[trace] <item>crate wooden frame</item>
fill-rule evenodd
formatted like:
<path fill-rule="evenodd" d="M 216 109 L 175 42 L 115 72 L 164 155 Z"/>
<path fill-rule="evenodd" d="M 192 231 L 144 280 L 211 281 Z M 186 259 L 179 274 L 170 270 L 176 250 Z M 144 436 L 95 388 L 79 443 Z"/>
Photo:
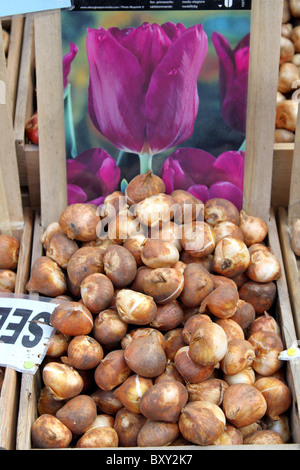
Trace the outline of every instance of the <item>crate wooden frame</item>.
<path fill-rule="evenodd" d="M 295 137 L 295 143 L 293 155 L 291 176 L 291 180 L 289 196 L 289 202 L 288 207 L 279 207 L 278 212 L 278 226 L 285 266 L 292 309 L 293 311 L 295 325 L 298 339 L 300 339 L 300 258 L 293 252 L 291 243 L 292 239 L 292 228 L 296 220 L 300 218 L 300 193 L 299 188 L 300 166 L 300 117 L 298 112 Z"/>
<path fill-rule="evenodd" d="M 264 219 L 269 227 L 269 244 L 282 266 L 282 276 L 277 282 L 277 301 L 276 310 L 282 329 L 282 340 L 286 348 L 296 339 L 296 334 L 288 292 L 274 210 L 271 203 L 274 142 L 274 128 L 280 42 L 281 14 L 284 0 L 252 0 L 252 7 L 249 78 L 246 141 L 246 149 L 243 208 L 248 212 Z M 42 159 L 40 154 L 40 191 L 46 195 L 41 198 L 41 212 L 35 221 L 32 256 L 32 262 L 43 253 L 40 237 L 47 225 L 58 218 L 67 203 L 64 199 L 66 192 L 66 181 L 65 177 L 59 179 L 61 187 L 58 183 L 50 187 L 45 187 L 46 171 L 53 171 L 53 163 Z M 30 429 L 37 416 L 37 399 L 41 384 L 41 377 L 39 371 L 34 375 L 22 374 L 21 392 L 19 409 L 16 448 L 22 450 L 31 449 Z M 263 447 L 268 450 L 300 450 L 300 426 L 299 409 L 300 363 L 293 361 L 286 363 L 287 379 L 293 398 L 290 417 L 292 439 L 290 444 Z M 184 446 L 184 450 L 232 450 L 233 446 L 203 446 Z M 65 164 L 63 160 L 56 159 L 54 175 L 65 172 Z M 51 29 L 55 23 L 58 29 L 57 13 L 53 12 L 48 17 L 48 25 Z M 51 200 L 62 190 L 63 195 L 59 205 L 51 208 Z M 47 94 L 42 95 L 38 88 L 38 107 L 40 98 L 44 104 L 51 103 Z M 61 53 L 59 49 L 54 53 L 58 58 L 56 65 L 61 71 Z M 252 450 L 257 446 L 234 446 L 235 450 Z M 64 151 L 64 141 L 62 138 L 60 142 L 62 154 Z M 63 112 L 63 101 L 60 101 L 60 116 Z M 43 15 L 38 19 L 46 26 Z M 49 120 L 45 107 L 44 120 Z M 37 59 L 37 76 L 39 68 Z M 50 68 L 49 75 L 54 70 Z M 43 64 L 47 68 L 47 61 Z M 116 453 L 118 448 L 113 448 Z M 52 163 L 52 169 L 48 166 Z M 262 445 L 256 448 L 262 449 Z M 51 214 L 46 213 L 50 210 Z"/>
<path fill-rule="evenodd" d="M 11 77 L 5 59 L 3 47 L 2 34 L 0 34 L 0 76 L 5 84 L 5 102 L 0 104 L 0 128 L 2 137 L 1 141 L 0 156 L 0 233 L 12 235 L 16 237 L 20 242 L 20 247 L 18 265 L 16 273 L 16 279 L 15 294 L 24 294 L 26 283 L 29 277 L 30 271 L 31 248 L 32 238 L 32 214 L 30 209 L 23 210 L 20 188 L 17 161 L 14 143 L 13 122 L 13 102 L 11 93 L 13 88 L 8 86 L 14 84 L 9 81 Z M 0 395 L 0 449 L 13 450 L 15 446 L 20 387 L 20 374 L 11 368 L 6 368 L 3 384 Z"/>

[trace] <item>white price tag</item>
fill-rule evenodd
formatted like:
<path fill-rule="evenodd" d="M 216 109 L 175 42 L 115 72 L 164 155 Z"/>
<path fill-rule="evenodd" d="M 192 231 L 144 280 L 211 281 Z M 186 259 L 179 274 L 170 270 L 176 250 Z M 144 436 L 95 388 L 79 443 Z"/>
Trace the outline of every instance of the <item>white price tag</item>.
<path fill-rule="evenodd" d="M 55 330 L 50 324 L 50 317 L 57 304 L 49 301 L 32 300 L 28 298 L 0 297 L 0 366 L 10 367 L 20 372 L 28 372 L 34 374 L 44 358 L 47 351 L 49 341 Z"/>

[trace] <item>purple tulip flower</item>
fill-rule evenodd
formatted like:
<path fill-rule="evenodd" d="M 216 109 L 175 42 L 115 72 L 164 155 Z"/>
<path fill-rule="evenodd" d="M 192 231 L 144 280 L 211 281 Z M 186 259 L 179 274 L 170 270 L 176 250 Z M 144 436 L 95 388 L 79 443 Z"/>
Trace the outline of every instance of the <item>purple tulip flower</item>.
<path fill-rule="evenodd" d="M 244 158 L 245 152 L 229 151 L 223 153 L 216 158 L 206 151 L 194 148 L 179 148 L 171 155 L 166 160 L 160 171 L 160 175 L 164 182 L 166 187 L 166 193 L 169 194 L 178 189 L 186 190 L 205 203 L 208 199 L 217 197 L 227 199 L 234 203 L 239 210 L 242 208 L 243 196 Z"/>
<path fill-rule="evenodd" d="M 121 29 L 114 27 L 107 29 L 88 29 L 86 45 L 90 73 L 88 107 L 90 118 L 97 129 L 101 133 L 120 150 L 141 155 L 154 155 L 183 142 L 191 136 L 198 109 L 199 100 L 197 88 L 197 79 L 207 53 L 207 36 L 200 24 L 186 29 L 183 25 L 169 22 L 161 25 L 145 23 L 136 28 Z"/>
<path fill-rule="evenodd" d="M 97 148 L 93 148 L 85 151 L 80 154 L 74 159 L 67 159 L 67 179 L 68 201 L 69 205 L 76 202 L 87 203 L 92 203 L 98 205 L 102 204 L 106 196 L 115 191 L 118 187 L 120 176 L 120 170 L 115 161 L 105 150 Z"/>
<path fill-rule="evenodd" d="M 62 61 L 63 69 L 63 89 L 65 89 L 68 83 L 68 76 L 70 72 L 71 68 L 71 64 L 78 52 L 78 48 L 75 44 L 71 43 L 70 42 L 70 47 L 69 52 L 66 53 L 63 57 L 63 63 Z"/>
<path fill-rule="evenodd" d="M 245 133 L 246 129 L 246 119 L 247 99 L 248 81 L 249 59 L 249 52 L 250 34 L 246 35 L 232 51 L 227 39 L 215 31 L 212 35 L 212 41 L 217 53 L 219 60 L 219 76 L 220 96 L 222 108 L 222 116 L 225 122 L 234 130 L 241 133 Z"/>

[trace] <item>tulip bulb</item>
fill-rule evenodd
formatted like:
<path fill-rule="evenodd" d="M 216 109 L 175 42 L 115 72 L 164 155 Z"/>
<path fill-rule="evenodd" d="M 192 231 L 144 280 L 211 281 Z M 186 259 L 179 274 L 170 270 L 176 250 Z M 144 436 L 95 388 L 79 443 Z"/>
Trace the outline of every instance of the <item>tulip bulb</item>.
<path fill-rule="evenodd" d="M 84 335 L 88 335 L 92 331 L 93 325 L 93 319 L 92 315 L 88 309 L 83 305 L 79 302 L 70 301 L 58 305 L 53 311 L 50 318 L 50 322 L 52 326 L 65 335 L 70 336 Z"/>
<path fill-rule="evenodd" d="M 120 317 L 124 322 L 132 324 L 141 325 L 145 325 L 151 323 L 155 318 L 157 314 L 157 307 L 152 297 L 148 295 L 138 292 L 133 291 L 129 289 L 121 289 L 118 293 L 116 299 L 116 305 L 118 313 Z"/>
<path fill-rule="evenodd" d="M 181 324 L 185 315 L 181 306 L 176 299 L 172 301 L 162 305 L 157 305 L 157 313 L 155 318 L 150 324 L 151 327 L 156 328 L 161 331 L 168 331 L 175 328 Z"/>
<path fill-rule="evenodd" d="M 123 406 L 120 410 L 118 410 L 115 416 L 114 424 L 113 426 L 117 433 L 119 438 L 119 446 L 124 447 L 133 447 L 137 446 L 137 440 L 139 432 L 145 423 L 146 419 L 143 415 L 134 413 L 130 411 Z"/>
<path fill-rule="evenodd" d="M 51 297 L 56 297 L 65 294 L 67 291 L 67 287 L 65 275 L 61 268 L 60 268 L 56 262 L 45 256 L 36 259 L 36 260 L 33 264 L 30 278 L 26 285 L 26 289 L 30 292 L 38 292 L 43 295 Z"/>
<path fill-rule="evenodd" d="M 136 204 L 153 195 L 165 192 L 165 185 L 163 181 L 160 177 L 155 175 L 151 170 L 145 173 L 136 175 L 129 183 L 125 191 L 126 200 L 129 205 Z"/>
<path fill-rule="evenodd" d="M 111 304 L 113 299 L 114 293 L 114 286 L 111 280 L 107 276 L 102 273 L 95 273 L 86 277 L 81 283 L 80 288 L 81 298 L 85 306 L 89 309 L 92 314 L 95 314 L 108 308 Z"/>
<path fill-rule="evenodd" d="M 66 269 L 69 261 L 71 257 L 79 248 L 77 242 L 68 238 L 64 233 L 58 231 L 52 235 L 48 243 L 46 251 L 46 256 L 54 260 L 62 269 Z"/>
<path fill-rule="evenodd" d="M 243 330 L 239 324 L 234 320 L 231 318 L 226 318 L 222 319 L 217 319 L 216 322 L 218 325 L 222 327 L 226 334 L 228 343 L 232 340 L 234 339 L 243 340 L 245 339 L 245 335 Z"/>
<path fill-rule="evenodd" d="M 225 355 L 227 351 L 228 343 L 226 334 L 220 326 L 213 322 L 205 322 L 197 328 L 193 333 L 189 345 L 189 355 L 193 361 L 203 366 L 212 366 L 218 364 Z"/>
<path fill-rule="evenodd" d="M 164 335 L 160 331 L 150 327 L 148 327 L 142 328 L 141 327 L 134 329 L 130 329 L 127 334 L 123 337 L 121 341 L 121 345 L 122 349 L 126 349 L 129 344 L 135 339 L 139 337 L 146 336 L 147 336 L 151 333 L 156 334 L 158 340 L 160 344 L 163 349 L 165 348 L 165 339 Z"/>
<path fill-rule="evenodd" d="M 183 340 L 185 344 L 189 344 L 193 333 L 203 322 L 212 322 L 211 318 L 207 315 L 203 314 L 195 314 L 188 318 L 188 319 L 185 323 L 181 334 Z"/>
<path fill-rule="evenodd" d="M 237 225 L 229 221 L 224 221 L 217 223 L 214 227 L 214 231 L 216 238 L 216 244 L 223 238 L 228 236 L 234 238 L 241 239 L 239 240 L 244 241 L 244 234 L 240 227 Z"/>
<path fill-rule="evenodd" d="M 269 251 L 265 250 L 257 250 L 252 254 L 250 258 L 250 262 L 246 272 L 250 279 L 256 282 L 260 282 L 264 283 L 274 281 L 279 279 L 281 275 L 281 269 L 280 264 L 276 257 Z"/>
<path fill-rule="evenodd" d="M 280 434 L 274 431 L 268 430 L 260 430 L 246 437 L 243 442 L 246 445 L 274 445 L 283 444 L 284 442 Z"/>
<path fill-rule="evenodd" d="M 281 65 L 279 69 L 278 83 L 277 87 L 278 91 L 284 94 L 290 93 L 290 92 L 294 90 L 293 86 L 296 81 L 300 79 L 299 71 L 298 67 L 291 62 L 286 62 L 282 64 Z"/>
<path fill-rule="evenodd" d="M 1 291 L 3 289 L 9 291 L 13 293 L 15 289 L 16 281 L 16 275 L 15 271 L 8 269 L 0 269 L 0 287 Z"/>
<path fill-rule="evenodd" d="M 161 223 L 165 223 L 173 219 L 174 215 L 172 208 L 174 201 L 172 197 L 164 193 L 158 193 L 160 194 L 155 194 L 146 198 L 140 202 L 135 206 L 135 215 L 137 218 L 144 226 L 153 227 L 157 226 Z"/>
<path fill-rule="evenodd" d="M 189 402 L 200 401 L 208 401 L 216 404 L 217 405 L 221 406 L 225 390 L 228 388 L 228 384 L 224 380 L 216 378 L 209 378 L 209 379 L 199 383 L 195 384 L 187 383 L 186 387 L 189 395 Z"/>
<path fill-rule="evenodd" d="M 55 397 L 60 400 L 67 400 L 72 398 L 80 394 L 83 388 L 84 383 L 78 371 L 67 365 L 55 362 L 48 362 L 43 369 L 42 376 L 45 386 L 49 388 Z"/>
<path fill-rule="evenodd" d="M 124 351 L 121 349 L 116 349 L 106 354 L 106 355 L 102 360 L 95 370 L 94 377 L 97 386 L 103 390 L 109 391 L 120 385 L 122 383 L 131 375 L 132 371 L 128 366 L 125 360 L 124 355 Z"/>
<path fill-rule="evenodd" d="M 140 430 L 137 439 L 137 445 L 140 447 L 156 447 L 167 446 L 173 443 L 178 437 L 180 433 L 179 432 L 178 424 L 169 422 L 147 420 Z"/>
<path fill-rule="evenodd" d="M 266 414 L 267 404 L 265 399 L 261 392 L 252 385 L 244 383 L 237 383 L 229 386 L 225 391 L 222 406 L 227 420 L 232 424 L 238 428 L 250 425 L 261 419 Z"/>
<path fill-rule="evenodd" d="M 80 370 L 88 370 L 93 369 L 98 366 L 104 355 L 103 349 L 99 342 L 92 337 L 87 335 L 79 335 L 72 338 L 68 346 L 67 354 L 68 358 L 68 363 L 73 367 Z"/>
<path fill-rule="evenodd" d="M 179 224 L 191 222 L 195 220 L 203 220 L 203 213 L 204 207 L 203 203 L 189 192 L 181 189 L 179 189 L 172 192 L 171 195 L 175 203 L 175 208 L 174 221 Z"/>
<path fill-rule="evenodd" d="M 247 247 L 248 247 L 256 243 L 260 243 L 264 241 L 268 233 L 268 227 L 264 220 L 260 218 L 253 216 L 248 215 L 244 210 L 241 210 L 240 215 L 240 221 L 239 226 L 242 231 L 244 235 L 244 241 Z"/>
<path fill-rule="evenodd" d="M 182 245 L 183 249 L 187 251 L 190 255 L 196 258 L 201 258 L 205 257 L 213 252 L 215 248 L 216 240 L 215 234 L 213 229 L 210 225 L 203 221 L 194 221 L 194 222 L 183 224 Z"/>
<path fill-rule="evenodd" d="M 202 301 L 206 298 L 206 296 L 212 292 L 214 288 L 214 282 L 211 274 L 201 265 L 197 263 L 191 263 L 186 266 L 183 274 L 184 278 L 183 290 L 180 295 L 180 301 L 187 307 L 198 307 Z"/>
<path fill-rule="evenodd" d="M 0 269 L 9 269 L 14 270 L 17 268 L 18 260 L 19 256 L 20 244 L 19 240 L 10 235 L 2 234 L 0 236 Z"/>
<path fill-rule="evenodd" d="M 106 427 L 100 427 L 88 429 L 78 440 L 76 443 L 76 448 L 103 448 L 118 447 L 119 443 L 118 435 L 113 427 L 108 426 Z"/>
<path fill-rule="evenodd" d="M 141 256 L 142 250 L 145 243 L 147 239 L 146 235 L 143 233 L 137 233 L 135 234 L 134 234 L 130 237 L 124 242 L 123 247 L 127 249 L 134 257 L 137 265 L 137 267 L 143 266 L 143 262 Z"/>
<path fill-rule="evenodd" d="M 249 328 L 248 335 L 250 336 L 256 331 L 262 330 L 277 334 L 278 336 L 281 333 L 280 328 L 278 324 L 274 318 L 266 312 L 261 316 L 257 317 L 252 323 Z"/>
<path fill-rule="evenodd" d="M 145 293 L 153 298 L 155 302 L 159 304 L 163 304 L 171 301 L 177 299 L 180 295 L 183 289 L 184 285 L 184 276 L 181 271 L 174 269 L 176 268 L 169 267 L 165 268 L 157 268 L 150 271 L 146 273 L 143 279 L 143 289 Z"/>
<path fill-rule="evenodd" d="M 73 434 L 78 436 L 82 434 L 88 429 L 95 419 L 97 415 L 97 408 L 95 403 L 93 399 L 88 395 L 81 394 L 69 400 L 57 411 L 56 416 L 64 425 L 68 427 Z"/>
<path fill-rule="evenodd" d="M 291 245 L 293 251 L 296 256 L 300 256 L 300 219 L 297 219 L 293 224 L 292 228 L 292 232 Z"/>
<path fill-rule="evenodd" d="M 67 271 L 68 277 L 71 283 L 72 284 L 80 289 L 80 286 L 84 279 L 91 274 L 96 273 L 103 273 L 104 270 L 103 265 L 103 258 L 104 252 L 102 248 L 97 246 L 86 246 L 78 249 L 71 257 L 68 263 L 67 267 Z"/>
<path fill-rule="evenodd" d="M 223 374 L 223 378 L 225 382 L 229 385 L 240 383 L 245 383 L 250 385 L 254 385 L 256 379 L 256 375 L 255 372 L 252 367 L 248 367 L 233 375 L 231 375 Z"/>
<path fill-rule="evenodd" d="M 175 354 L 174 361 L 175 366 L 178 371 L 185 381 L 191 383 L 198 383 L 203 381 L 209 379 L 214 371 L 215 366 L 213 365 L 204 366 L 192 360 L 189 353 L 189 345 L 184 345 L 179 348 Z"/>
<path fill-rule="evenodd" d="M 153 386 L 153 382 L 151 378 L 147 378 L 139 376 L 138 373 L 130 376 L 118 387 L 114 391 L 114 396 L 118 398 L 126 409 L 132 412 L 137 414 L 141 413 L 140 408 L 140 401 L 142 397 L 147 390 Z"/>
<path fill-rule="evenodd" d="M 239 295 L 240 299 L 246 302 L 251 304 L 254 308 L 256 313 L 260 315 L 269 310 L 272 306 L 275 300 L 277 292 L 276 284 L 272 281 L 265 283 L 258 282 L 249 280 L 239 289 Z"/>
<path fill-rule="evenodd" d="M 33 448 L 46 449 L 55 448 L 53 449 L 62 448 L 67 448 L 70 444 L 73 438 L 72 433 L 59 419 L 54 416 L 47 414 L 43 414 L 36 419 L 33 424 L 31 430 L 31 436 Z"/>
<path fill-rule="evenodd" d="M 240 299 L 238 302 L 237 308 L 234 314 L 231 318 L 231 320 L 235 322 L 240 326 L 243 331 L 247 329 L 253 322 L 255 319 L 255 311 L 254 307 L 250 303 Z"/>
<path fill-rule="evenodd" d="M 226 425 L 226 427 L 224 431 L 213 443 L 213 445 L 242 445 L 243 443 L 243 437 L 241 431 L 235 427 L 230 425 Z"/>
<path fill-rule="evenodd" d="M 120 318 L 120 315 L 114 310 L 110 309 L 106 309 L 99 313 L 94 320 L 93 333 L 94 338 L 102 345 L 110 345 L 117 344 L 123 338 L 126 333 L 128 328 L 128 324 Z"/>
<path fill-rule="evenodd" d="M 220 407 L 213 403 L 202 401 L 188 402 L 182 409 L 178 424 L 182 436 L 189 441 L 197 445 L 207 446 L 212 444 L 225 430 L 226 419 L 224 413 Z"/>
<path fill-rule="evenodd" d="M 248 339 L 254 348 L 256 357 L 255 358 L 252 366 L 255 372 L 264 376 L 268 376 L 272 375 L 278 371 L 282 366 L 282 361 L 278 357 L 281 351 L 283 351 L 283 345 L 281 339 L 277 334 L 266 331 L 260 330 L 252 334 Z"/>
<path fill-rule="evenodd" d="M 276 109 L 276 120 L 275 124 L 277 129 L 283 128 L 293 132 L 295 132 L 296 128 L 297 117 L 298 111 L 298 103 L 296 100 L 288 99 L 277 104 Z"/>
<path fill-rule="evenodd" d="M 251 366 L 253 361 L 255 357 L 255 352 L 253 347 L 251 343 L 244 339 L 234 339 L 228 342 L 228 348 L 226 354 L 220 362 L 220 367 L 224 374 L 229 375 L 233 375 L 237 374 L 247 368 Z"/>
<path fill-rule="evenodd" d="M 116 288 L 121 289 L 129 285 L 135 278 L 137 270 L 137 265 L 134 257 L 124 246 L 118 245 L 110 245 L 106 250 L 103 257 L 103 262 L 104 270 L 106 275 L 111 281 Z"/>
<path fill-rule="evenodd" d="M 74 239 L 82 242 L 95 240 L 97 237 L 97 229 L 99 229 L 98 225 L 101 224 L 99 215 L 97 213 L 97 206 L 93 204 L 76 203 L 68 206 L 61 214 L 59 218 L 59 224 L 63 231 L 69 239 L 73 240 Z"/>
<path fill-rule="evenodd" d="M 238 291 L 235 287 L 222 285 L 213 290 L 210 294 L 207 295 L 201 303 L 199 310 L 199 313 L 204 313 L 208 310 L 210 313 L 219 318 L 228 318 L 233 317 L 236 311 L 238 305 L 239 299 Z"/>
<path fill-rule="evenodd" d="M 225 237 L 217 243 L 214 253 L 213 266 L 213 271 L 218 274 L 232 278 L 246 271 L 249 265 L 250 261 L 250 255 L 247 247 L 245 243 L 238 239 L 231 237 Z"/>
<path fill-rule="evenodd" d="M 277 420 L 273 420 L 267 417 L 265 417 L 265 422 L 268 430 L 271 430 L 276 432 L 280 435 L 283 440 L 284 444 L 289 442 L 291 437 L 291 433 L 289 419 L 287 414 L 284 413 L 279 416 Z"/>
<path fill-rule="evenodd" d="M 278 420 L 281 414 L 285 413 L 290 407 L 292 402 L 292 397 L 291 392 L 287 385 L 280 380 L 276 378 L 272 377 L 263 377 L 256 381 L 254 385 L 263 395 L 266 401 L 267 405 L 266 415 L 273 420 Z"/>
<path fill-rule="evenodd" d="M 170 267 L 176 264 L 177 261 L 179 261 L 179 252 L 174 244 L 163 240 L 154 239 L 146 240 L 141 253 L 141 258 L 144 264 L 149 267 L 153 269 L 163 267 Z"/>

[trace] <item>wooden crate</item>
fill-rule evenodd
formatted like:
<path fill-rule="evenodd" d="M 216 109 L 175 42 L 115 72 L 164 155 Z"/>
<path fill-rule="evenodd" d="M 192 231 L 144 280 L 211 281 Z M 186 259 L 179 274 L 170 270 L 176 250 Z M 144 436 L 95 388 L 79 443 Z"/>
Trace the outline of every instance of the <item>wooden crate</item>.
<path fill-rule="evenodd" d="M 5 83 L 6 97 L 5 102 L 0 104 L 0 125 L 1 135 L 0 162 L 0 233 L 3 233 L 15 236 L 20 242 L 20 248 L 15 291 L 16 294 L 24 294 L 26 283 L 28 279 L 30 271 L 31 246 L 32 240 L 32 214 L 30 209 L 23 210 L 19 181 L 17 162 L 15 150 L 12 117 L 12 102 L 9 98 L 9 94 L 11 90 L 7 86 L 9 76 L 2 46 L 2 36 L 0 33 L 0 75 L 3 79 Z M 17 415 L 19 400 L 20 378 L 20 374 L 10 368 L 6 368 L 4 381 L 1 392 L 0 399 L 0 448 L 10 450 L 15 448 L 15 441 L 17 422 Z"/>
<path fill-rule="evenodd" d="M 276 315 L 281 326 L 283 344 L 287 349 L 296 338 L 296 334 L 290 302 L 274 212 L 271 202 L 273 157 L 274 147 L 273 141 L 279 52 L 282 0 L 253 0 L 252 7 L 250 68 L 247 119 L 247 129 L 244 192 L 244 209 L 249 213 L 262 218 L 267 222 L 269 229 L 269 245 L 282 266 L 282 276 L 277 282 L 277 294 Z M 41 384 L 41 376 L 39 371 L 34 375 L 22 374 L 16 445 L 16 449 L 25 450 L 31 449 L 31 427 L 37 416 L 37 399 Z M 53 205 L 56 196 L 61 190 L 64 198 L 66 193 L 66 180 L 62 178 L 52 187 L 44 187 L 45 179 L 51 170 L 48 166 L 49 162 L 44 161 L 43 167 L 40 154 L 40 191 L 46 195 L 41 198 L 41 212 L 35 221 L 32 262 L 42 254 L 40 236 L 49 223 L 58 219 L 63 207 L 67 205 L 65 199 L 60 206 Z M 269 450 L 300 450 L 300 423 L 299 410 L 300 364 L 298 360 L 286 363 L 286 378 L 292 393 L 293 401 L 290 414 L 291 434 L 291 442 L 283 445 L 263 447 Z M 212 446 L 204 447 L 191 445 L 179 448 L 186 450 L 217 450 L 234 449 L 227 446 Z M 55 170 L 51 175 L 64 174 L 66 166 L 62 160 L 57 160 Z M 256 446 L 234 446 L 235 450 L 255 449 Z M 60 116 L 63 112 L 63 101 L 60 105 Z M 41 14 L 39 21 L 44 23 L 44 18 Z M 44 93 L 43 100 L 47 101 L 47 94 Z M 61 61 L 61 55 L 57 54 L 59 58 L 56 65 Z"/>

